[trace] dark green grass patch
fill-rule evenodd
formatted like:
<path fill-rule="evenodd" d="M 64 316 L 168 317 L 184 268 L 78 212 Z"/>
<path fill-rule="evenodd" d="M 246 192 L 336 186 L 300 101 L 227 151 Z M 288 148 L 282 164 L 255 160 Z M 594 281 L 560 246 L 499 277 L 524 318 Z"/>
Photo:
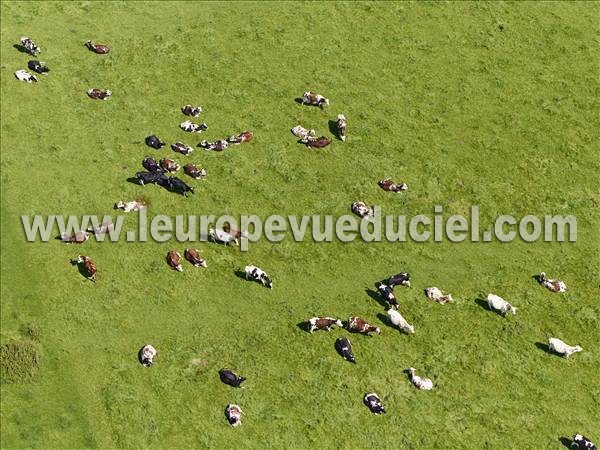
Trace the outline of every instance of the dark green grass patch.
<path fill-rule="evenodd" d="M 21 340 L 5 343 L 0 346 L 0 381 L 2 384 L 21 383 L 26 383 L 34 381 L 40 370 L 41 362 L 41 356 L 35 343 L 28 340 Z"/>

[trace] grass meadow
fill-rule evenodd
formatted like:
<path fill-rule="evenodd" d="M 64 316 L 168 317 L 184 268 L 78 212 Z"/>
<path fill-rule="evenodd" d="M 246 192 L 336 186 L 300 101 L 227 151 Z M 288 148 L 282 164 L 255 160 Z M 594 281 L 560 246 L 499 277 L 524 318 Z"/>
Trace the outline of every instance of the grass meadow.
<path fill-rule="evenodd" d="M 1 6 L 1 82 L 2 290 L 1 315 L 2 373 L 0 419 L 2 448 L 413 448 L 561 449 L 561 439 L 579 432 L 600 442 L 599 171 L 599 3 L 445 2 L 428 3 L 304 2 L 2 2 Z M 209 268 L 175 273 L 165 264 L 166 251 L 186 248 L 186 243 L 86 243 L 81 246 L 25 241 L 19 218 L 22 214 L 108 214 L 117 200 L 148 197 L 150 214 L 346 214 L 355 199 L 382 206 L 384 213 L 415 215 L 442 204 L 447 215 L 467 213 L 471 204 L 480 205 L 482 225 L 502 214 L 574 214 L 579 222 L 577 243 L 450 243 L 294 242 L 289 235 L 281 243 L 257 242 L 247 253 L 209 243 L 198 244 Z M 202 138 L 181 132 L 181 105 L 201 104 L 209 130 L 201 136 L 213 140 L 250 128 L 254 141 L 218 154 L 198 150 L 183 160 L 203 164 L 209 175 L 187 199 L 154 186 L 128 184 L 144 156 L 175 156 L 167 147 L 158 152 L 142 144 L 148 133 L 194 145 Z M 358 363 L 352 366 L 334 353 L 333 341 L 346 330 L 308 334 L 297 325 L 315 315 L 360 316 L 383 328 L 379 337 L 351 336 Z M 385 310 L 369 293 L 373 283 L 401 270 L 412 272 L 413 289 L 395 288 L 404 316 L 415 326 L 416 334 L 404 336 L 381 320 Z M 328 124 L 339 112 L 347 116 L 349 137 L 319 152 L 296 143 L 288 129 L 299 123 L 329 136 Z M 32 85 L 18 82 L 12 74 L 31 59 L 13 47 L 25 35 L 38 43 L 51 72 Z M 482 308 L 476 300 L 496 292 L 519 308 L 518 314 L 505 319 Z M 585 348 L 567 361 L 538 348 L 551 335 Z M 274 277 L 274 290 L 240 280 L 234 273 L 251 262 Z M 98 283 L 86 282 L 68 261 L 82 252 L 98 264 Z M 542 270 L 565 281 L 570 289 L 565 295 L 551 294 L 531 278 Z M 435 391 L 417 392 L 402 372 L 411 365 L 435 381 Z M 248 377 L 245 390 L 233 390 L 219 381 L 217 370 L 226 366 Z M 307 90 L 323 93 L 332 103 L 325 111 L 293 102 Z M 374 391 L 381 396 L 389 413 L 375 417 L 361 404 L 364 393 Z M 456 302 L 442 306 L 426 300 L 422 288 L 435 285 L 453 294 Z M 242 427 L 229 428 L 222 413 L 227 403 L 239 403 L 246 413 Z M 410 185 L 405 194 L 384 193 L 375 183 L 387 175 Z M 159 350 L 151 370 L 137 363 L 137 350 L 148 342 Z M 112 46 L 110 55 L 95 55 L 82 47 L 87 38 Z M 114 97 L 104 102 L 87 99 L 87 88 L 111 88 Z M 125 225 L 136 226 L 136 213 L 129 213 Z"/>

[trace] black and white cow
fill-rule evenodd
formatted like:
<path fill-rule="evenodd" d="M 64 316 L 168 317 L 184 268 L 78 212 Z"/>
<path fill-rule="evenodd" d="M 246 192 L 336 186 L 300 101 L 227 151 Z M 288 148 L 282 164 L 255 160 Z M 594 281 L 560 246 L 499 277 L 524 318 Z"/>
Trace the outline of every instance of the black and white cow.
<path fill-rule="evenodd" d="M 244 413 L 241 408 L 237 405 L 233 404 L 228 404 L 225 410 L 225 415 L 230 426 L 235 427 L 241 425 L 241 417 Z"/>
<path fill-rule="evenodd" d="M 21 37 L 20 41 L 22 46 L 32 55 L 34 56 L 39 53 L 41 52 L 41 48 L 36 44 L 28 37 Z"/>
<path fill-rule="evenodd" d="M 273 288 L 273 282 L 263 270 L 253 265 L 249 265 L 245 267 L 246 280 L 248 279 L 262 283 L 265 286 L 271 289 Z"/>
<path fill-rule="evenodd" d="M 329 105 L 329 100 L 322 95 L 312 92 L 304 92 L 302 99 L 302 103 L 308 105 L 312 105 L 321 107 Z"/>
<path fill-rule="evenodd" d="M 394 294 L 393 289 L 389 286 L 383 283 L 379 283 L 377 287 L 379 293 L 384 300 L 393 308 L 397 310 L 399 308 L 399 304 Z"/>
<path fill-rule="evenodd" d="M 196 124 L 190 121 L 185 121 L 180 124 L 180 127 L 183 131 L 190 132 L 200 133 L 208 129 L 208 127 L 206 123 L 198 124 Z"/>
<path fill-rule="evenodd" d="M 335 341 L 335 348 L 338 353 L 346 360 L 353 363 L 356 363 L 355 358 L 353 354 L 351 344 L 349 339 L 345 337 L 339 338 Z"/>
<path fill-rule="evenodd" d="M 392 276 L 388 279 L 386 284 L 393 288 L 396 286 L 400 285 L 405 286 L 410 288 L 411 284 L 410 283 L 410 274 L 408 273 L 400 273 Z"/>
<path fill-rule="evenodd" d="M 153 364 L 153 358 L 156 356 L 157 352 L 155 348 L 151 345 L 150 344 L 146 345 L 140 350 L 139 355 L 140 361 L 143 365 L 147 367 L 151 367 Z"/>
<path fill-rule="evenodd" d="M 36 76 L 27 72 L 26 70 L 20 69 L 15 72 L 15 76 L 19 81 L 23 81 L 29 83 L 36 82 L 38 81 Z"/>
<path fill-rule="evenodd" d="M 198 117 L 203 111 L 202 107 L 198 106 L 199 107 L 192 107 L 194 106 L 188 104 L 181 108 L 182 113 L 186 115 L 194 117 Z"/>
<path fill-rule="evenodd" d="M 51 70 L 44 64 L 46 63 L 35 60 L 31 60 L 29 61 L 28 62 L 28 68 L 33 71 L 40 74 L 46 74 Z"/>
<path fill-rule="evenodd" d="M 367 393 L 363 399 L 364 403 L 370 410 L 373 414 L 378 415 L 386 412 L 384 407 L 380 399 L 376 393 Z"/>
<path fill-rule="evenodd" d="M 220 369 L 219 374 L 220 380 L 224 383 L 233 387 L 241 387 L 241 385 L 246 379 L 245 377 L 237 375 L 233 371 L 226 369 Z"/>
<path fill-rule="evenodd" d="M 569 448 L 572 450 L 597 450 L 596 445 L 586 437 L 580 434 L 573 435 L 573 438 Z"/>

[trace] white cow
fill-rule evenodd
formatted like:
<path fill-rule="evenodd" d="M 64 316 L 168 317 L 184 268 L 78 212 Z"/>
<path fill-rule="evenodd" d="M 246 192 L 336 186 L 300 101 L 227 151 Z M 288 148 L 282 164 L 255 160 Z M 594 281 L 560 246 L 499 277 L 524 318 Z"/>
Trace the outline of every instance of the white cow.
<path fill-rule="evenodd" d="M 337 117 L 336 124 L 337 124 L 338 132 L 340 139 L 344 142 L 346 141 L 346 137 L 347 123 L 345 116 L 343 114 L 339 114 Z"/>
<path fill-rule="evenodd" d="M 316 93 L 310 92 L 306 92 L 303 94 L 302 103 L 304 104 L 313 105 L 322 107 L 329 104 L 329 100 L 322 95 Z"/>
<path fill-rule="evenodd" d="M 517 308 L 513 306 L 500 297 L 494 294 L 490 293 L 487 298 L 488 305 L 491 310 L 497 311 L 504 316 L 510 311 L 514 316 L 517 312 Z"/>
<path fill-rule="evenodd" d="M 446 302 L 451 301 L 453 300 L 451 294 L 443 294 L 443 293 L 439 288 L 435 287 L 431 287 L 425 289 L 426 296 L 430 299 L 435 301 L 441 304 L 445 304 Z"/>
<path fill-rule="evenodd" d="M 542 272 L 539 276 L 540 283 L 545 287 L 551 291 L 557 293 L 561 293 L 567 290 L 566 284 L 562 281 L 557 279 L 556 280 L 548 279 L 545 272 Z"/>
<path fill-rule="evenodd" d="M 566 358 L 568 358 L 571 354 L 583 351 L 583 348 L 577 345 L 575 346 L 571 346 L 567 344 L 561 340 L 557 338 L 549 338 L 549 348 L 556 353 L 560 354 Z"/>
<path fill-rule="evenodd" d="M 397 326 L 400 330 L 406 333 L 414 333 L 414 326 L 410 325 L 406 320 L 396 309 L 390 308 L 387 312 L 389 318 L 393 325 Z"/>
<path fill-rule="evenodd" d="M 17 70 L 15 73 L 16 78 L 20 81 L 23 81 L 29 83 L 36 82 L 38 81 L 36 76 L 31 74 L 26 71 L 22 69 L 21 70 Z"/>
<path fill-rule="evenodd" d="M 304 141 L 308 140 L 308 139 L 316 136 L 316 132 L 314 129 L 308 130 L 301 126 L 302 125 L 297 125 L 291 129 L 292 134 L 297 137 Z"/>
<path fill-rule="evenodd" d="M 145 202 L 136 200 L 131 201 L 127 202 L 120 201 L 114 205 L 116 209 L 121 209 L 125 212 L 138 211 L 141 209 L 146 207 L 146 206 Z"/>
<path fill-rule="evenodd" d="M 246 279 L 250 279 L 254 281 L 257 281 L 261 283 L 265 286 L 271 289 L 273 288 L 273 283 L 266 273 L 261 269 L 253 265 L 249 265 L 245 267 Z"/>
<path fill-rule="evenodd" d="M 411 383 L 420 390 L 430 390 L 433 388 L 433 384 L 432 380 L 415 375 L 416 369 L 411 367 L 406 370 L 409 375 Z"/>
<path fill-rule="evenodd" d="M 151 367 L 153 364 L 153 358 L 156 356 L 157 352 L 155 348 L 152 345 L 148 344 L 143 347 L 140 353 L 140 358 L 143 365 L 147 367 Z"/>

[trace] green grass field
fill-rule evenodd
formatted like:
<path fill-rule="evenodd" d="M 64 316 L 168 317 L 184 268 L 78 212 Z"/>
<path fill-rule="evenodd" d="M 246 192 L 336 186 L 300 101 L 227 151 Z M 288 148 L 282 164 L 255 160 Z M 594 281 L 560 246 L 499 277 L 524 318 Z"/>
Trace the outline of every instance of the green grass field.
<path fill-rule="evenodd" d="M 334 3 L 2 2 L 1 10 L 2 374 L 0 419 L 2 448 L 491 448 L 564 448 L 559 439 L 580 432 L 600 442 L 599 172 L 599 2 L 582 3 Z M 471 204 L 480 205 L 484 225 L 500 214 L 575 214 L 580 238 L 577 243 L 414 243 L 295 243 L 289 235 L 282 243 L 257 242 L 248 253 L 207 243 L 197 244 L 208 261 L 209 269 L 174 272 L 164 263 L 167 250 L 186 248 L 185 243 L 85 243 L 82 247 L 25 241 L 19 218 L 22 214 L 109 214 L 115 201 L 143 195 L 150 200 L 149 214 L 347 214 L 350 203 L 360 199 L 395 214 L 431 214 L 436 203 L 449 215 L 467 213 Z M 184 103 L 202 104 L 210 140 L 248 129 L 255 132 L 254 141 L 218 154 L 197 150 L 185 160 L 205 165 L 208 175 L 188 200 L 154 186 L 140 187 L 125 181 L 137 171 L 144 155 L 174 156 L 166 147 L 159 153 L 141 143 L 148 134 L 195 144 L 200 140 L 177 129 Z M 345 330 L 308 334 L 296 325 L 314 315 L 361 316 L 383 328 L 380 337 L 351 336 L 358 365 L 346 363 L 334 352 L 333 343 Z M 415 335 L 405 336 L 381 322 L 385 311 L 367 292 L 375 282 L 402 270 L 413 274 L 413 289 L 396 289 L 404 315 L 416 327 Z M 348 118 L 348 143 L 335 142 L 323 151 L 308 151 L 288 131 L 298 122 L 329 136 L 328 122 L 341 112 Z M 13 48 L 23 34 L 37 41 L 52 72 L 35 84 L 19 83 L 12 74 L 31 58 Z M 504 319 L 482 308 L 475 299 L 496 292 L 519 308 L 518 315 Z M 566 361 L 537 348 L 552 335 L 585 349 Z M 68 262 L 80 252 L 94 258 L 99 268 L 97 284 L 86 282 Z M 258 264 L 275 279 L 273 291 L 234 275 L 248 263 Z M 540 287 L 531 277 L 543 270 L 566 281 L 570 291 L 559 297 Z M 401 371 L 412 365 L 437 385 L 433 392 L 417 392 Z M 227 366 L 247 376 L 246 389 L 235 390 L 219 382 L 217 370 Z M 332 100 L 328 109 L 303 107 L 293 100 L 307 90 L 321 92 Z M 436 285 L 453 294 L 457 302 L 443 306 L 426 301 L 421 289 Z M 239 429 L 228 428 L 222 411 L 229 402 L 241 404 L 247 415 Z M 387 175 L 409 184 L 408 193 L 395 195 L 380 191 L 375 182 Z M 361 402 L 363 394 L 377 391 L 389 413 L 373 417 Z M 151 342 L 159 351 L 154 368 L 144 369 L 135 358 L 139 347 Z M 106 102 L 90 101 L 84 92 L 90 87 L 110 88 L 114 96 Z M 82 46 L 87 38 L 112 46 L 109 56 L 94 55 Z M 125 225 L 137 224 L 135 213 L 129 213 Z"/>

